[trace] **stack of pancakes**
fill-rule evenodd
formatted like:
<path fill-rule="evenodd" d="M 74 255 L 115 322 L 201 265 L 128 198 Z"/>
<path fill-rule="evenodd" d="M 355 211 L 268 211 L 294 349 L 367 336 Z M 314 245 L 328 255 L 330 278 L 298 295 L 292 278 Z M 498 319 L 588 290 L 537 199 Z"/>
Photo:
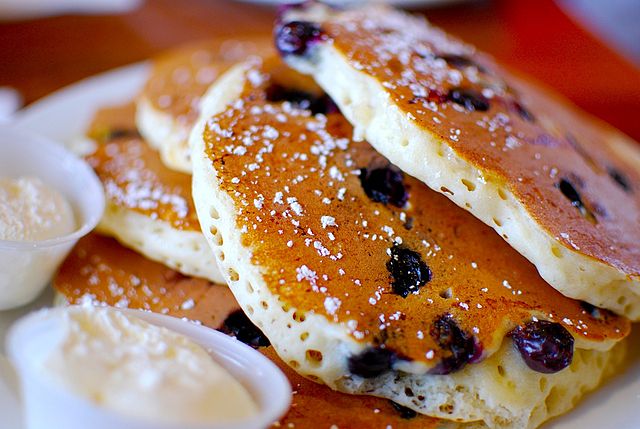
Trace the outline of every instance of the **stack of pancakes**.
<path fill-rule="evenodd" d="M 640 176 L 631 163 L 638 160 L 638 151 L 623 136 L 568 106 L 566 102 L 500 68 L 491 59 L 414 17 L 383 7 L 335 11 L 320 5 L 288 7 L 275 25 L 275 50 L 269 37 L 216 41 L 186 47 L 157 58 L 148 82 L 134 105 L 106 108 L 98 112 L 87 134 L 97 145 L 87 158 L 105 185 L 109 204 L 99 232 L 81 241 L 61 269 L 54 286 L 67 303 L 91 302 L 145 309 L 199 321 L 250 344 L 277 362 L 290 379 L 295 392 L 292 408 L 275 427 L 327 428 L 448 427 L 532 428 L 568 409 L 622 365 L 631 320 L 640 320 Z"/>

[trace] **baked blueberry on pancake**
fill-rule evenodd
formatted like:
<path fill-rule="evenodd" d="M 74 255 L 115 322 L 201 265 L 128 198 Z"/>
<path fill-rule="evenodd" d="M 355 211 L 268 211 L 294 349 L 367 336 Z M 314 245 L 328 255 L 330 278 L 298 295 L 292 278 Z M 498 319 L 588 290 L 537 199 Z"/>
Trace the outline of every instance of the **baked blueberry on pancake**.
<path fill-rule="evenodd" d="M 535 427 L 543 421 L 567 410 L 587 391 L 592 389 L 621 361 L 624 348 L 616 346 L 630 331 L 628 320 L 601 309 L 563 296 L 540 278 L 533 266 L 483 223 L 419 181 L 403 173 L 364 141 L 352 141 L 352 127 L 337 111 L 331 100 L 312 87 L 288 86 L 282 82 L 299 82 L 273 63 L 256 59 L 233 68 L 218 80 L 203 103 L 203 112 L 220 112 L 195 126 L 191 136 L 193 159 L 193 194 L 200 223 L 231 289 L 246 314 L 264 332 L 281 358 L 297 372 L 343 392 L 384 397 L 419 413 L 457 421 L 483 422 L 492 427 Z"/>
<path fill-rule="evenodd" d="M 270 38 L 256 36 L 239 39 L 216 39 L 187 45 L 168 52 L 153 60 L 150 76 L 137 101 L 137 124 L 141 133 L 149 143 L 159 151 L 163 161 L 168 167 L 186 173 L 191 174 L 191 166 L 187 140 L 190 130 L 198 116 L 200 98 L 219 75 L 231 66 L 253 54 L 270 52 L 273 48 Z"/>
<path fill-rule="evenodd" d="M 415 177 L 489 225 L 514 248 L 534 264 L 543 278 L 561 293 L 640 321 L 640 173 L 625 161 L 614 142 L 620 135 L 579 111 L 548 91 L 536 88 L 497 66 L 490 58 L 418 18 L 383 6 L 337 11 L 316 4 L 308 7 L 289 8 L 277 25 L 274 43 L 283 57 L 293 67 L 312 76 L 335 101 L 344 115 L 355 127 L 355 139 L 365 139 L 406 174 Z"/>
<path fill-rule="evenodd" d="M 297 374 L 279 359 L 266 338 L 243 313 L 227 287 L 213 284 L 201 279 L 190 278 L 123 247 L 112 238 L 93 234 L 80 241 L 63 265 L 54 282 L 59 302 L 78 304 L 90 302 L 97 305 L 107 305 L 148 310 L 177 317 L 185 317 L 233 336 L 259 350 L 277 364 L 287 375 L 295 392 L 290 411 L 274 427 L 288 428 L 325 429 L 334 425 L 342 429 L 354 429 L 365 428 L 382 429 L 390 427 L 397 429 L 478 429 L 486 426 L 452 424 L 422 415 L 384 399 L 342 394 L 308 380 Z"/>
<path fill-rule="evenodd" d="M 134 105 L 121 106 L 98 111 L 87 135 L 96 142 L 95 150 L 86 158 L 104 185 L 107 202 L 104 215 L 98 227 L 101 232 L 114 236 L 125 245 L 184 274 L 200 277 L 216 282 L 224 282 L 210 249 L 201 231 L 191 196 L 191 179 L 189 175 L 171 170 L 163 164 L 158 153 L 143 140 L 136 130 L 134 123 Z"/>

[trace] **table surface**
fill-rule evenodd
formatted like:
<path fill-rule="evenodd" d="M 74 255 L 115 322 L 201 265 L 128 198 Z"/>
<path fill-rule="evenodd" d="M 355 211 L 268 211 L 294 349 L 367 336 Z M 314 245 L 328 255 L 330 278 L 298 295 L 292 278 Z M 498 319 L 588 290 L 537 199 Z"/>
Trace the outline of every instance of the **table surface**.
<path fill-rule="evenodd" d="M 79 79 L 116 67 L 146 59 L 163 50 L 189 41 L 223 35 L 270 32 L 274 16 L 273 8 L 228 0 L 147 0 L 140 9 L 124 15 L 68 16 L 0 23 L 0 50 L 4 59 L 0 63 L 0 84 L 16 87 L 29 103 Z M 435 24 L 490 53 L 503 63 L 520 70 L 558 90 L 581 107 L 619 128 L 634 138 L 640 141 L 640 70 L 605 45 L 569 17 L 551 0 L 524 1 L 500 0 L 479 0 L 473 2 L 421 10 Z"/>

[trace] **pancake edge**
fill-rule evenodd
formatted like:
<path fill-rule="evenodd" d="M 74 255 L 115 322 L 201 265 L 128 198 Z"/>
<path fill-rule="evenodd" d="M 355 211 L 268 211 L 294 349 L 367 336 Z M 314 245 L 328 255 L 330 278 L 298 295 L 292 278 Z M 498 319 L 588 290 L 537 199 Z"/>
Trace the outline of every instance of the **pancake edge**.
<path fill-rule="evenodd" d="M 136 102 L 136 115 L 135 119 L 137 128 L 144 139 L 148 144 L 159 152 L 162 160 L 167 168 L 190 175 L 192 171 L 191 164 L 191 155 L 188 143 L 188 139 L 190 127 L 179 123 L 174 117 L 155 108 L 151 102 L 144 96 L 140 96 Z"/>
<path fill-rule="evenodd" d="M 168 222 L 152 219 L 145 215 L 132 210 L 115 205 L 111 202 L 107 202 L 104 214 L 96 230 L 102 234 L 116 238 L 123 245 L 134 250 L 149 259 L 160 263 L 185 275 L 202 278 L 218 284 L 226 284 L 203 234 L 198 231 L 185 231 L 176 229 Z"/>

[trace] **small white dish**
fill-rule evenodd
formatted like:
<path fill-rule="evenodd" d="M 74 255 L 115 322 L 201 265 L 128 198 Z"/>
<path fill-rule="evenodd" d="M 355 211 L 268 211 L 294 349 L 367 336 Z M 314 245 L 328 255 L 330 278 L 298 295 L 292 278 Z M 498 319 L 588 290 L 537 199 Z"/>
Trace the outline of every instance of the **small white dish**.
<path fill-rule="evenodd" d="M 104 194 L 102 185 L 89 165 L 62 146 L 43 137 L 3 124 L 0 128 L 0 176 L 7 177 L 35 176 L 62 194 L 70 203 L 74 213 L 77 226 L 73 232 L 64 236 L 41 241 L 14 241 L 0 240 L 0 310 L 21 306 L 33 300 L 49 282 L 60 264 L 77 241 L 93 229 L 101 218 L 104 208 Z"/>
<path fill-rule="evenodd" d="M 21 385 L 26 429 L 62 428 L 69 429 L 109 429 L 113 428 L 144 429 L 260 429 L 268 427 L 288 410 L 291 400 L 291 387 L 286 377 L 277 366 L 259 352 L 228 336 L 209 328 L 178 318 L 137 310 L 108 308 L 112 311 L 117 311 L 184 335 L 208 350 L 212 358 L 240 382 L 250 393 L 258 405 L 259 411 L 256 416 L 233 423 L 198 425 L 175 425 L 144 421 L 119 414 L 97 405 L 82 397 L 76 395 L 46 377 L 42 377 L 39 366 L 44 352 L 52 346 L 60 332 L 56 328 L 56 321 L 69 306 L 38 311 L 20 319 L 9 331 L 6 344 L 8 355 L 17 372 Z"/>

